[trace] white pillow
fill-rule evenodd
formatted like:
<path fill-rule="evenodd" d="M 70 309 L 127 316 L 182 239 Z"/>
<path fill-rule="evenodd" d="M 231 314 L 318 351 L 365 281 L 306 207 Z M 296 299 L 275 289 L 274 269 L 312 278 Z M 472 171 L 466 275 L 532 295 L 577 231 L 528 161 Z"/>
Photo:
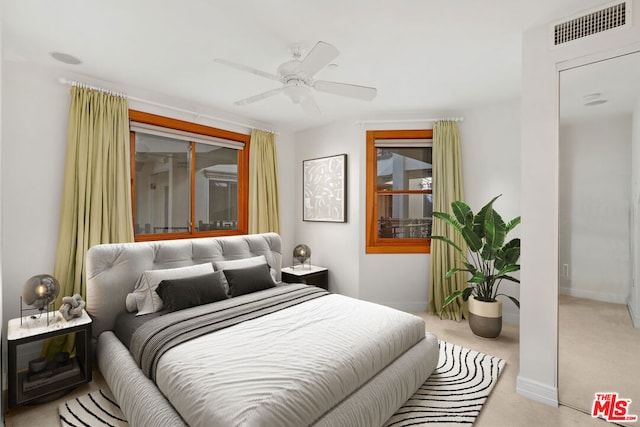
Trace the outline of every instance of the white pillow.
<path fill-rule="evenodd" d="M 244 258 L 235 260 L 223 261 L 219 261 L 214 263 L 216 271 L 220 271 L 250 267 L 258 265 L 267 264 L 266 259 L 264 255 L 260 255 L 260 256 L 248 258 Z M 224 273 L 221 277 L 226 292 L 229 294 L 229 286 Z M 270 273 L 273 281 L 277 284 L 276 277 L 276 270 L 270 267 Z"/>
<path fill-rule="evenodd" d="M 180 279 L 185 278 L 202 275 L 215 272 L 211 263 L 204 263 L 191 266 L 169 269 L 155 270 L 151 270 L 143 272 L 139 280 L 133 293 L 128 295 L 126 300 L 128 309 L 133 305 L 132 301 L 135 299 L 138 311 L 137 316 L 161 311 L 163 305 L 162 300 L 156 292 L 157 287 L 162 280 Z"/>

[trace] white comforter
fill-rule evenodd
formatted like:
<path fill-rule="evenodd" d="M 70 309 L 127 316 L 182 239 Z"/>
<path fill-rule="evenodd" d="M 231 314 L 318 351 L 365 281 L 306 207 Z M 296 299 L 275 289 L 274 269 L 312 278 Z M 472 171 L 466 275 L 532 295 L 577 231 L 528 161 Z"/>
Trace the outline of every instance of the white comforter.
<path fill-rule="evenodd" d="M 302 426 L 311 424 L 373 377 L 378 372 L 423 338 L 425 334 L 424 322 L 418 317 L 382 306 L 332 294 L 192 340 L 166 352 L 159 361 L 156 373 L 156 384 L 190 426 Z"/>

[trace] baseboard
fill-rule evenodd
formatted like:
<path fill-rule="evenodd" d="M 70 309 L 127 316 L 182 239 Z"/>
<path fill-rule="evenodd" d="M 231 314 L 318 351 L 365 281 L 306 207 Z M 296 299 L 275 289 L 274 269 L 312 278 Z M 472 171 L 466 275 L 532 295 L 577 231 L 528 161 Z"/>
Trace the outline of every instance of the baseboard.
<path fill-rule="evenodd" d="M 569 287 L 559 287 L 559 294 L 567 295 L 578 298 L 585 298 L 589 299 L 608 303 L 625 304 L 627 303 L 627 296 L 615 295 L 604 292 L 577 289 Z"/>
<path fill-rule="evenodd" d="M 551 406 L 558 407 L 558 388 L 550 386 L 519 376 L 517 377 L 516 392 L 521 395 L 528 398 Z"/>
<path fill-rule="evenodd" d="M 633 306 L 631 298 L 630 297 L 627 301 L 627 305 L 630 315 L 633 324 L 635 328 L 640 328 L 640 312 L 634 310 L 634 306 Z"/>

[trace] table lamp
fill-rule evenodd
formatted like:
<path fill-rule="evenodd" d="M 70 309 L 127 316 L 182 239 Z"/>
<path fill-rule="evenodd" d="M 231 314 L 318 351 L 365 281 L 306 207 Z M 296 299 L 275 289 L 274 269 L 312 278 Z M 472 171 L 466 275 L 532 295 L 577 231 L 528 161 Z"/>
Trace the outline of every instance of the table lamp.
<path fill-rule="evenodd" d="M 29 278 L 23 285 L 21 300 L 21 319 L 23 310 L 22 303 L 32 307 L 36 310 L 39 310 L 40 314 L 36 317 L 41 317 L 43 311 L 47 310 L 47 324 L 49 324 L 49 306 L 56 298 L 60 291 L 60 286 L 58 282 L 53 276 L 46 274 L 40 274 Z M 35 319 L 36 315 L 32 315 L 31 318 Z"/>
<path fill-rule="evenodd" d="M 304 267 L 305 263 L 310 259 L 311 253 L 310 247 L 304 244 L 298 244 L 293 250 L 293 268 L 295 268 L 295 261 L 297 260 L 302 267 Z M 311 265 L 309 260 L 309 270 Z"/>

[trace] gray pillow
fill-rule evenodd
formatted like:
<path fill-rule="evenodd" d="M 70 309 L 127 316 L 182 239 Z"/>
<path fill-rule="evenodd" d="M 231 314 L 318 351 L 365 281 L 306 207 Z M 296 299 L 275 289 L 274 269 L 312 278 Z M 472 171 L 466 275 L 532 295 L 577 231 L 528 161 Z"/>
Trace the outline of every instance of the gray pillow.
<path fill-rule="evenodd" d="M 157 293 L 163 303 L 164 311 L 171 312 L 227 299 L 228 297 L 221 279 L 221 272 L 214 272 L 208 274 L 178 279 L 169 279 L 161 281 L 156 290 Z"/>
<path fill-rule="evenodd" d="M 243 268 L 228 269 L 222 270 L 229 285 L 229 293 L 231 297 L 234 297 L 275 287 L 275 284 L 270 273 L 270 267 L 266 264 L 261 264 Z"/>

